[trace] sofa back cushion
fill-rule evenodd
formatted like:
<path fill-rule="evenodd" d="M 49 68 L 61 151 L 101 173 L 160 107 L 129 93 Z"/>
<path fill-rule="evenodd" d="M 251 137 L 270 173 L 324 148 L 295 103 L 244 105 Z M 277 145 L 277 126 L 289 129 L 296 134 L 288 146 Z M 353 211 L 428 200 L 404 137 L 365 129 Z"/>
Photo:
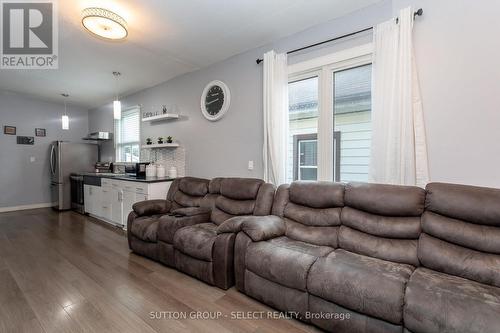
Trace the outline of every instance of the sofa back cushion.
<path fill-rule="evenodd" d="M 417 187 L 389 185 L 361 183 L 351 183 L 346 185 L 345 196 L 345 206 L 342 211 L 341 218 L 342 225 L 339 232 L 339 246 L 345 250 L 372 257 L 390 261 L 418 266 L 417 245 L 421 230 L 420 219 L 424 209 L 425 199 L 425 191 Z"/>
<path fill-rule="evenodd" d="M 213 202 L 211 217 L 212 222 L 219 225 L 228 219 L 236 216 L 251 215 L 257 215 L 262 216 L 269 215 L 271 212 L 275 188 L 272 184 L 268 184 L 259 179 L 245 178 L 215 178 L 210 182 L 209 187 L 210 193 L 205 200 Z"/>
<path fill-rule="evenodd" d="M 445 273 L 458 276 L 494 286 L 500 287 L 500 189 L 495 189 L 461 185 L 437 183 L 432 183 L 427 185 L 426 210 L 422 218 L 422 225 L 423 233 L 419 239 L 418 256 L 423 266 Z"/>
<path fill-rule="evenodd" d="M 340 218 L 341 210 L 344 204 L 344 185 L 340 183 L 326 182 L 308 182 L 298 181 L 288 185 L 283 185 L 278 188 L 273 207 L 273 214 L 284 218 L 286 226 L 286 236 L 292 239 L 322 246 L 326 246 L 337 247 L 338 231 L 340 224 Z"/>
<path fill-rule="evenodd" d="M 209 189 L 209 180 L 205 179 L 198 178 L 192 177 L 185 177 L 174 180 L 170 187 L 169 191 L 167 195 L 167 200 L 170 200 L 172 203 L 172 210 L 180 208 L 189 207 L 196 207 L 201 206 L 204 198 L 207 194 Z"/>

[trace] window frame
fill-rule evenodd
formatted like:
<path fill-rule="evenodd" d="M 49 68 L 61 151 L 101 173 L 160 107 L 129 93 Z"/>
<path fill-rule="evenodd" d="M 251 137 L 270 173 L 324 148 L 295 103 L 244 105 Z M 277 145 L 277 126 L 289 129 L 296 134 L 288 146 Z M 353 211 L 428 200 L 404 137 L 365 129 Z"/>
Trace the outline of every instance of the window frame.
<path fill-rule="evenodd" d="M 130 146 L 131 148 L 136 145 L 138 146 L 139 154 L 139 162 L 141 159 L 141 133 L 142 129 L 141 112 L 141 105 L 135 105 L 127 108 L 122 109 L 121 116 L 120 120 L 114 119 L 114 128 L 115 132 L 114 137 L 115 159 L 115 162 L 122 163 L 136 163 L 129 161 L 122 161 L 121 159 L 122 151 L 126 146 Z M 129 113 L 134 110 L 137 110 L 138 118 L 138 133 L 139 141 L 133 141 L 122 143 L 121 132 L 121 128 L 123 117 L 125 114 Z"/>
<path fill-rule="evenodd" d="M 318 181 L 340 181 L 339 154 L 340 144 L 339 135 L 334 132 L 334 73 L 340 71 L 365 65 L 372 64 L 373 44 L 368 42 L 367 44 L 362 45 L 323 56 L 293 64 L 288 65 L 288 84 L 299 80 L 317 76 L 319 81 L 318 94 L 318 128 L 317 139 L 318 151 L 317 155 L 318 159 Z"/>
<path fill-rule="evenodd" d="M 300 150 L 299 143 L 302 141 L 317 141 L 317 134 L 311 133 L 313 134 L 298 134 L 293 136 L 293 179 L 296 180 L 301 180 L 300 175 L 300 158 L 299 153 L 300 155 Z M 317 169 L 317 165 L 315 168 Z"/>

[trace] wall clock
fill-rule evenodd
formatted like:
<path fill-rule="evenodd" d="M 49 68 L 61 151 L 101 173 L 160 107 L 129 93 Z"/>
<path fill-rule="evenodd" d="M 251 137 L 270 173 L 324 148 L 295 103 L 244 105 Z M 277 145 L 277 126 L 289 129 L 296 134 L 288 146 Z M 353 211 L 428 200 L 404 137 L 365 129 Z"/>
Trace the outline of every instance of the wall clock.
<path fill-rule="evenodd" d="M 230 103 L 230 93 L 229 89 L 225 83 L 221 81 L 216 80 L 211 82 L 207 85 L 203 91 L 201 98 L 201 111 L 205 118 L 211 121 L 216 121 L 223 117 L 226 112 L 228 111 Z"/>

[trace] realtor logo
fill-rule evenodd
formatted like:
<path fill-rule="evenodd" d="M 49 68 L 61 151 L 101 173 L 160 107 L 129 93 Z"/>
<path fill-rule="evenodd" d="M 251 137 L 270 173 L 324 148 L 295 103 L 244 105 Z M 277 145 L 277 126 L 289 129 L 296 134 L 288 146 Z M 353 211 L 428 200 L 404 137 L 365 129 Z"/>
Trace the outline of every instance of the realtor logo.
<path fill-rule="evenodd" d="M 43 1 L 39 0 L 0 0 L 1 58 L 0 69 L 57 69 L 58 65 L 57 10 L 55 2 L 48 0 Z"/>

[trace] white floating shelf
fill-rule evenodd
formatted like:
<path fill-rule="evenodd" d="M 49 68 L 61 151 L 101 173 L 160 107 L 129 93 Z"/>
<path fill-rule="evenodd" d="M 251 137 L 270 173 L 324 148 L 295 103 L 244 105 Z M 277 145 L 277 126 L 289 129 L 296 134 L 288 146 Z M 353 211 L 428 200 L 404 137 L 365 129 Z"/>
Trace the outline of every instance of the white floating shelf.
<path fill-rule="evenodd" d="M 162 114 L 145 118 L 142 119 L 143 122 L 159 121 L 163 120 L 176 119 L 180 118 L 178 114 L 172 114 L 168 113 L 166 114 Z"/>
<path fill-rule="evenodd" d="M 147 149 L 164 148 L 176 148 L 180 146 L 179 143 L 163 143 L 165 144 L 160 144 L 142 145 L 141 148 L 143 149 Z"/>

